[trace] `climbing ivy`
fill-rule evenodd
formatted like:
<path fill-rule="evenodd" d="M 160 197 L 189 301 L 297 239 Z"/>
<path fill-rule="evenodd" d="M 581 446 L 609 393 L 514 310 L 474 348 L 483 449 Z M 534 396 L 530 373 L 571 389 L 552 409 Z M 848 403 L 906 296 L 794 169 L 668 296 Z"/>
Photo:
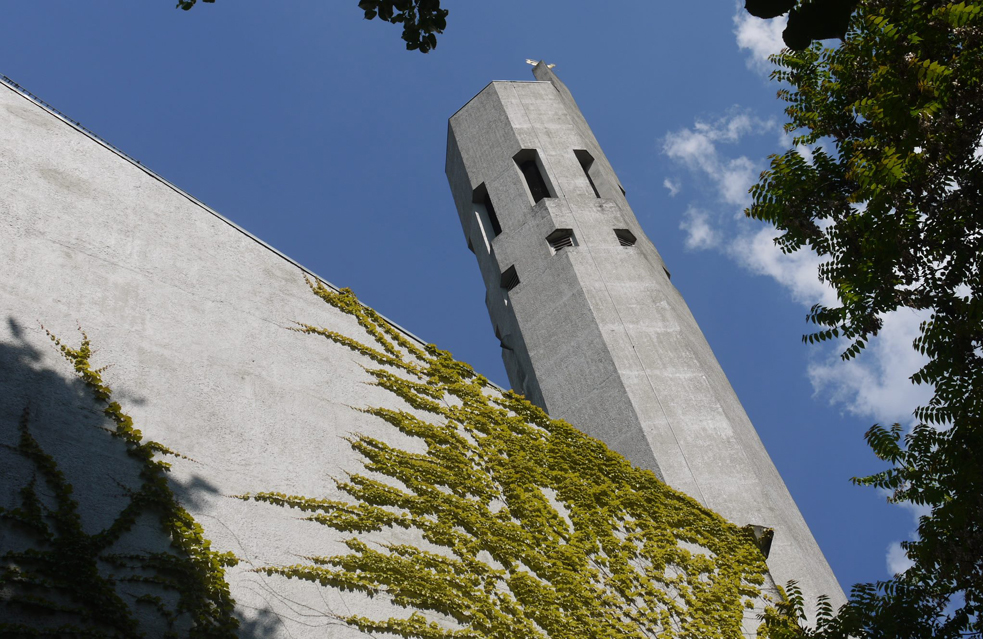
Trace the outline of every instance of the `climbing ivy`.
<path fill-rule="evenodd" d="M 199 524 L 178 502 L 166 481 L 169 464 L 156 458 L 158 454 L 178 455 L 156 442 L 144 440 L 101 377 L 102 370 L 90 367 L 91 348 L 88 337 L 83 333 L 80 348 L 72 349 L 48 333 L 113 427 L 107 429 L 110 435 L 124 443 L 127 456 L 139 463 L 139 487 L 121 486 L 129 500 L 107 528 L 92 534 L 85 531 L 71 484 L 53 456 L 45 451 L 31 432 L 31 412 L 26 408 L 19 423 L 20 435 L 15 451 L 31 462 L 36 473 L 21 490 L 19 507 L 0 510 L 0 524 L 11 527 L 29 540 L 29 547 L 0 553 L 0 636 L 38 636 L 141 637 L 136 609 L 144 606 L 154 609 L 163 618 L 168 637 L 186 636 L 194 638 L 235 637 L 238 621 L 232 614 L 234 604 L 224 577 L 224 567 L 236 564 L 233 554 L 212 552 Z M 170 539 L 170 552 L 114 552 L 114 547 L 144 514 L 153 514 Z M 126 584 L 146 584 L 159 594 L 132 595 L 122 592 Z M 13 615 L 32 622 L 10 622 Z"/>
<path fill-rule="evenodd" d="M 344 289 L 337 293 L 318 282 L 308 282 L 317 297 L 358 319 L 374 346 L 310 324 L 297 326 L 298 331 L 327 338 L 384 366 L 367 370 L 376 385 L 404 400 L 405 409 L 374 407 L 356 409 L 379 418 L 423 446 L 414 453 L 358 433 L 347 438 L 367 471 L 336 480 L 345 500 L 324 499 L 271 492 L 244 495 L 240 498 L 306 511 L 308 520 L 349 535 L 346 554 L 306 557 L 303 563 L 259 568 L 261 573 L 314 582 L 321 586 L 385 597 L 410 612 L 383 619 L 351 614 L 337 617 L 362 631 L 423 639 L 678 637 L 730 639 L 740 635 L 744 612 L 760 594 L 767 565 L 751 531 L 731 524 L 565 422 L 551 418 L 517 394 L 499 391 L 474 370 L 431 345 L 420 349 Z M 366 535 L 398 528 L 415 533 L 420 543 L 371 543 Z"/>

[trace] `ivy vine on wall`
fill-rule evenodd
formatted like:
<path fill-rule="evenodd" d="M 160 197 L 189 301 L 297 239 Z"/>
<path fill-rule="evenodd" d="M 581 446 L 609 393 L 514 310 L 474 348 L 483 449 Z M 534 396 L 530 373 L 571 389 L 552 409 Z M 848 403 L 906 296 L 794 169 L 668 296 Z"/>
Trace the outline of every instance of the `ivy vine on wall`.
<path fill-rule="evenodd" d="M 54 456 L 45 451 L 31 432 L 31 414 L 26 408 L 19 424 L 19 443 L 12 449 L 29 461 L 34 470 L 33 477 L 20 489 L 20 506 L 0 510 L 0 524 L 22 542 L 0 552 L 0 636 L 41 637 L 45 636 L 142 637 L 140 618 L 150 611 L 162 620 L 153 630 L 155 636 L 204 638 L 235 637 L 238 620 L 232 615 L 234 604 L 224 577 L 224 567 L 236 564 L 233 554 L 212 552 L 199 524 L 178 502 L 167 483 L 168 464 L 156 456 L 177 454 L 160 444 L 144 440 L 102 379 L 101 370 L 90 367 L 91 345 L 84 332 L 79 349 L 70 348 L 49 332 L 49 336 L 69 362 L 110 425 L 107 432 L 125 445 L 125 454 L 139 465 L 139 486 L 119 486 L 127 496 L 126 503 L 109 526 L 97 532 L 86 532 L 72 486 Z M 144 514 L 153 516 L 170 539 L 170 550 L 159 552 L 120 552 L 116 546 Z"/>
<path fill-rule="evenodd" d="M 362 631 L 423 639 L 692 637 L 730 639 L 740 635 L 743 613 L 759 595 L 767 568 L 751 531 L 731 524 L 560 419 L 556 421 L 515 393 L 501 392 L 466 365 L 433 346 L 418 348 L 346 289 L 336 293 L 319 282 L 307 282 L 321 300 L 355 317 L 369 336 L 368 344 L 322 328 L 301 324 L 297 330 L 346 346 L 382 365 L 368 370 L 375 384 L 404 400 L 407 409 L 362 408 L 418 442 L 426 452 L 412 453 L 358 433 L 348 439 L 367 471 L 336 482 L 347 498 L 342 501 L 269 492 L 240 497 L 305 511 L 310 521 L 349 535 L 346 554 L 307 557 L 303 563 L 261 568 L 264 573 L 385 598 L 409 612 L 382 619 L 353 614 L 337 617 Z M 395 528 L 413 532 L 422 541 L 418 544 L 368 543 L 366 534 Z"/>

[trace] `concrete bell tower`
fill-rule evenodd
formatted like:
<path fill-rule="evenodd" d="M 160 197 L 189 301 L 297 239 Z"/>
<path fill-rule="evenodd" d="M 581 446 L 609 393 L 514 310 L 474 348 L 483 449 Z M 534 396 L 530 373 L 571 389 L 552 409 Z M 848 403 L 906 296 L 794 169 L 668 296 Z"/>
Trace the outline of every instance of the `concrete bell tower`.
<path fill-rule="evenodd" d="M 449 119 L 446 172 L 469 247 L 475 253 L 487 291 L 486 303 L 513 388 L 557 418 L 563 418 L 733 522 L 774 528 L 775 534 L 767 563 L 777 584 L 797 579 L 808 603 L 825 593 L 836 608 L 846 600 L 831 570 L 684 300 L 674 287 L 659 252 L 642 231 L 626 199 L 625 191 L 567 88 L 542 61 L 534 68 L 535 82 L 492 82 Z"/>

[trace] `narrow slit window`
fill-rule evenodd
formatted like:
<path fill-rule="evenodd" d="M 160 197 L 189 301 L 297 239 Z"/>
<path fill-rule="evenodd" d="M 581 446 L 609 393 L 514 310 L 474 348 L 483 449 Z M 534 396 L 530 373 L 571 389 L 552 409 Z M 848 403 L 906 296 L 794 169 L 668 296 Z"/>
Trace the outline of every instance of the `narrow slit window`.
<path fill-rule="evenodd" d="M 473 192 L 472 202 L 477 225 L 482 237 L 487 252 L 491 253 L 491 245 L 490 241 L 499 235 L 502 231 L 502 229 L 484 184 L 480 184 Z M 472 246 L 469 237 L 469 249 Z"/>
<path fill-rule="evenodd" d="M 545 198 L 554 197 L 549 185 L 545 178 L 545 173 L 537 151 L 528 149 L 521 151 L 514 156 L 514 161 L 522 174 L 533 200 L 537 203 Z"/>
<path fill-rule="evenodd" d="M 490 243 L 481 215 L 478 211 L 475 211 L 476 222 L 478 226 L 483 241 L 486 248 L 486 252 L 490 253 L 491 251 Z M 473 246 L 471 241 L 469 238 L 468 243 L 469 249 L 474 252 Z"/>
<path fill-rule="evenodd" d="M 548 235 L 546 239 L 554 255 L 555 254 L 566 248 L 576 246 L 575 238 L 572 229 L 558 229 Z"/>
<path fill-rule="evenodd" d="M 631 247 L 635 245 L 637 241 L 637 237 L 627 229 L 615 229 L 614 232 L 618 239 L 621 246 L 624 247 Z"/>
<path fill-rule="evenodd" d="M 594 164 L 594 160 L 590 153 L 585 150 L 573 150 L 591 187 L 596 198 L 600 198 L 601 197 L 591 174 L 591 170 Z"/>
<path fill-rule="evenodd" d="M 483 203 L 491 225 L 493 233 L 493 237 L 496 237 L 502 233 L 502 228 L 490 198 L 486 191 L 484 194 Z"/>
<path fill-rule="evenodd" d="M 495 238 L 502 234 L 502 227 L 495 212 L 495 207 L 492 206 L 491 199 L 488 195 L 488 189 L 482 181 L 471 195 L 471 201 L 474 205 L 475 214 L 477 214 L 480 220 L 482 216 L 488 219 L 488 225 L 491 229 L 492 237 Z"/>
<path fill-rule="evenodd" d="M 502 273 L 501 280 L 501 288 L 511 292 L 520 282 L 515 266 L 514 265 L 509 267 L 506 271 Z"/>

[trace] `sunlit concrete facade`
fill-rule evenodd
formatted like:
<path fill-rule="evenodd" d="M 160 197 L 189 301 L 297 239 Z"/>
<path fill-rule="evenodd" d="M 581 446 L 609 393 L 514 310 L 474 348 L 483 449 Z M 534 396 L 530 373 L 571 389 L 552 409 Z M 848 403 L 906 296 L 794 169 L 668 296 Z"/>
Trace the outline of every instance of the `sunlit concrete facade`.
<path fill-rule="evenodd" d="M 115 398 L 146 436 L 185 456 L 169 458 L 171 487 L 217 550 L 234 553 L 243 560 L 226 574 L 242 625 L 240 637 L 364 637 L 336 619 L 342 613 L 384 618 L 395 611 L 385 600 L 259 574 L 252 568 L 296 563 L 299 557 L 346 552 L 340 534 L 305 521 L 297 512 L 235 499 L 233 495 L 269 491 L 343 500 L 333 480 L 362 467 L 344 438 L 355 432 L 398 443 L 391 426 L 355 407 L 413 408 L 370 382 L 371 359 L 341 345 L 290 330 L 302 321 L 363 342 L 369 337 L 354 318 L 319 301 L 303 282 L 310 272 L 22 91 L 0 82 L 0 508 L 14 508 L 35 471 L 17 450 L 19 422 L 28 408 L 32 433 L 74 484 L 85 530 L 96 532 L 112 523 L 139 471 L 122 446 L 102 429 L 109 425 L 44 330 L 75 346 L 86 331 Z M 795 576 L 813 592 L 836 592 L 833 577 L 651 243 L 645 238 L 628 206 L 616 176 L 562 84 L 541 64 L 536 83 L 493 83 L 452 119 L 447 169 L 468 239 L 477 254 L 488 291 L 488 304 L 515 388 L 736 522 L 775 527 L 777 534 L 770 562 L 779 582 Z M 149 519 L 139 521 L 117 551 L 166 552 L 171 540 Z M 367 536 L 381 544 L 418 541 L 400 529 Z M 0 552 L 23 547 L 28 541 L 0 526 Z M 147 636 L 161 636 L 161 618 L 148 608 L 140 619 Z M 536 203 L 521 166 L 542 178 Z M 752 637 L 757 619 L 749 612 L 745 630 Z"/>
<path fill-rule="evenodd" d="M 670 274 L 653 243 L 642 232 L 618 179 L 567 88 L 544 63 L 534 67 L 535 82 L 492 82 L 449 120 L 446 171 L 468 245 L 475 253 L 487 291 L 486 302 L 512 386 L 557 418 L 564 418 L 735 523 L 773 527 L 775 535 L 768 562 L 776 583 L 798 580 L 808 600 L 825 593 L 836 606 L 845 600 L 836 579 L 683 298 L 670 281 Z"/>
<path fill-rule="evenodd" d="M 22 488 L 38 473 L 17 450 L 19 423 L 27 407 L 31 432 L 72 483 L 86 533 L 103 531 L 121 510 L 139 469 L 122 444 L 102 430 L 112 426 L 42 328 L 50 330 L 69 346 L 78 347 L 83 329 L 92 341 L 94 367 L 109 366 L 102 375 L 144 436 L 186 456 L 169 458 L 171 487 L 217 551 L 234 553 L 243 560 L 226 574 L 242 625 L 239 636 L 350 639 L 366 636 L 331 617 L 353 610 L 370 617 L 392 614 L 386 601 L 251 572 L 254 567 L 297 563 L 299 557 L 345 552 L 336 532 L 303 520 L 299 512 L 235 499 L 232 495 L 269 491 L 336 499 L 341 496 L 332 480 L 362 467 L 344 438 L 354 431 L 389 440 L 393 428 L 353 407 L 378 406 L 406 409 L 393 395 L 371 384 L 370 360 L 341 345 L 290 330 L 298 321 L 320 326 L 361 341 L 369 338 L 354 318 L 317 300 L 303 280 L 310 272 L 238 228 L 201 203 L 14 88 L 0 82 L 0 509 L 17 506 Z M 115 551 L 168 552 L 170 541 L 148 516 L 123 538 Z M 149 606 L 137 606 L 146 637 L 164 637 L 163 618 Z M 8 520 L 0 520 L 0 553 L 28 546 Z M 33 615 L 9 619 L 10 609 L 0 607 L 0 622 L 34 622 Z M 396 529 L 380 540 L 408 544 L 412 539 Z M 128 594 L 160 594 L 126 583 Z M 50 507 L 50 490 L 41 482 L 42 496 Z"/>

